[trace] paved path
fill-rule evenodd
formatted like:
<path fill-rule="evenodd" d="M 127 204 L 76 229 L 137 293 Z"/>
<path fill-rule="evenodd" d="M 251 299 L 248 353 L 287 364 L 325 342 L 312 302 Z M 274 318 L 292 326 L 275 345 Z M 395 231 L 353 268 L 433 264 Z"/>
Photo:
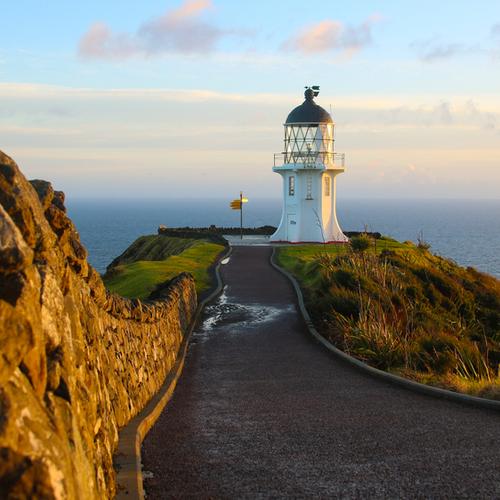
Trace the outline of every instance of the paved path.
<path fill-rule="evenodd" d="M 288 281 L 269 265 L 270 247 L 238 247 L 222 271 L 227 286 L 223 295 L 208 311 L 209 317 L 193 338 L 184 371 L 173 399 L 145 440 L 143 447 L 143 463 L 147 478 L 145 484 L 148 499 L 176 497 L 219 498 L 269 498 L 283 497 L 306 498 L 388 498 L 500 498 L 500 418 L 498 413 L 467 407 L 417 394 L 369 377 L 342 363 L 308 337 L 295 305 L 295 295 Z"/>

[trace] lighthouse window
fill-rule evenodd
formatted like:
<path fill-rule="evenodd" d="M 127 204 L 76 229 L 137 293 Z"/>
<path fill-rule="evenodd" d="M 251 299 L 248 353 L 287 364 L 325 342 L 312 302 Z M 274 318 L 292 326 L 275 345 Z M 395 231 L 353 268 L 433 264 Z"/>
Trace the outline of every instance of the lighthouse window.
<path fill-rule="evenodd" d="M 325 184 L 324 186 L 325 196 L 330 196 L 330 178 L 327 176 L 325 176 Z"/>
<path fill-rule="evenodd" d="M 318 162 L 327 163 L 331 163 L 333 156 L 333 124 L 329 123 L 321 123 L 317 124 L 305 125 L 289 124 L 285 126 L 285 137 L 284 142 L 285 150 L 285 163 L 302 163 L 310 165 L 314 165 Z"/>
<path fill-rule="evenodd" d="M 313 199 L 312 194 L 312 177 L 310 176 L 308 176 L 306 180 L 306 198 L 307 200 L 311 200 Z"/>
<path fill-rule="evenodd" d="M 290 176 L 289 179 L 289 194 L 290 196 L 294 196 L 295 194 L 295 176 Z"/>

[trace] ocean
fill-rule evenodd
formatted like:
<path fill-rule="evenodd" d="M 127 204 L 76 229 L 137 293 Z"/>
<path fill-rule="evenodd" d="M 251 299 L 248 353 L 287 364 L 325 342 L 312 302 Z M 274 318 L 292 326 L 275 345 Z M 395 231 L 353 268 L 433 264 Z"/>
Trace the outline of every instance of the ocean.
<path fill-rule="evenodd" d="M 359 231 L 366 228 L 370 231 L 377 231 L 402 241 L 407 240 L 416 241 L 420 233 L 430 245 L 433 252 L 452 259 L 464 266 L 471 266 L 500 278 L 500 200 L 467 200 L 339 199 L 338 204 L 338 217 L 341 227 L 346 231 Z M 101 274 L 113 258 L 120 254 L 140 235 L 155 234 L 160 223 L 170 227 L 191 226 L 239 226 L 239 212 L 229 209 L 229 200 L 213 199 L 127 199 L 67 199 L 68 212 L 79 232 L 82 241 L 89 253 L 89 261 Z M 281 214 L 281 201 L 277 199 L 254 199 L 244 206 L 244 226 L 278 225 Z"/>

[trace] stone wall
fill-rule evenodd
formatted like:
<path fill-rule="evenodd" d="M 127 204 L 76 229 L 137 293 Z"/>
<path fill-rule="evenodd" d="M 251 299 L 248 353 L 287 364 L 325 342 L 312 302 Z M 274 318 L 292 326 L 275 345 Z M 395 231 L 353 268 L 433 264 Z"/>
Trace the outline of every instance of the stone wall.
<path fill-rule="evenodd" d="M 159 388 L 175 362 L 179 346 L 193 319 L 196 307 L 196 294 L 192 276 L 180 274 L 154 303 L 132 301 L 110 294 L 105 288 L 98 273 L 86 261 L 86 252 L 72 223 L 65 213 L 63 193 L 54 191 L 49 183 L 42 181 L 27 181 L 11 158 L 0 152 L 0 498 L 73 498 L 89 500 L 114 497 L 115 483 L 112 459 L 118 437 L 118 429 L 136 415 Z"/>

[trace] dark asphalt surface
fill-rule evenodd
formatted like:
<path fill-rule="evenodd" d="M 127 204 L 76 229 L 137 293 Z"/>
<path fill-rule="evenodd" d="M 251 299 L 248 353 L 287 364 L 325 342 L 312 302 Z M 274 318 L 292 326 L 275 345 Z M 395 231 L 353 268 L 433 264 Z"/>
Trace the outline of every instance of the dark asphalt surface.
<path fill-rule="evenodd" d="M 226 287 L 222 296 L 207 310 L 204 323 L 194 335 L 183 373 L 172 400 L 144 441 L 142 453 L 147 499 L 185 498 L 500 498 L 500 415 L 492 411 L 477 409 L 417 394 L 367 376 L 340 361 L 309 337 L 295 305 L 296 299 L 290 282 L 268 264 L 271 250 L 267 247 L 235 247 L 229 263 L 221 268 Z"/>

